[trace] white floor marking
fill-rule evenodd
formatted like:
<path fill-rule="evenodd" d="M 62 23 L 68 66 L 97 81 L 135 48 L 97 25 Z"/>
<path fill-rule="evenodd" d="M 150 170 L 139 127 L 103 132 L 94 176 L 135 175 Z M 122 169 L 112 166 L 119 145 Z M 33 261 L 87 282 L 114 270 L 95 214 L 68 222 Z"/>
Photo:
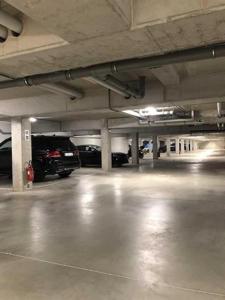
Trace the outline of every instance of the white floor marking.
<path fill-rule="evenodd" d="M 118 275 L 120 274 L 109 273 L 97 270 L 86 268 L 81 267 L 72 265 L 64 264 L 52 261 L 45 260 L 33 257 L 16 254 L 9 252 L 0 252 L 1 255 L 6 255 L 14 257 L 16 257 L 24 259 L 38 262 L 45 263 L 62 267 L 67 268 L 90 272 L 108 276 L 130 280 L 139 282 L 141 280 L 137 279 L 128 276 Z M 156 284 L 156 286 L 158 286 L 170 288 L 184 291 L 188 292 L 197 293 L 225 298 L 225 294 L 204 291 L 204 290 L 188 288 L 179 286 L 162 283 Z"/>

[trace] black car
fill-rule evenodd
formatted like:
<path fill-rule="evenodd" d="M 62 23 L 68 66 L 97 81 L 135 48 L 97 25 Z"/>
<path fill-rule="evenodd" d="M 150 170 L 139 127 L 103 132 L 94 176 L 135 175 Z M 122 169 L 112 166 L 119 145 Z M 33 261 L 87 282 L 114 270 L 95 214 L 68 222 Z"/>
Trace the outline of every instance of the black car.
<path fill-rule="evenodd" d="M 75 169 L 80 167 L 79 152 L 76 146 L 71 142 L 69 137 L 57 136 L 47 136 L 42 135 L 38 136 L 32 136 L 32 162 L 34 170 L 34 181 L 42 181 L 46 175 L 52 175 L 57 174 L 61 177 L 68 177 Z M 0 144 L 0 174 L 3 174 L 11 176 L 12 170 L 11 138 L 8 138 Z"/>
<path fill-rule="evenodd" d="M 82 166 L 87 166 L 87 165 L 91 166 L 92 165 L 97 166 L 101 166 L 101 147 L 96 145 L 80 145 L 78 146 L 77 146 L 79 151 L 81 163 Z M 116 153 L 112 153 L 112 166 L 121 166 L 124 164 L 128 163 L 128 158 L 127 154 L 118 152 L 114 152 Z"/>

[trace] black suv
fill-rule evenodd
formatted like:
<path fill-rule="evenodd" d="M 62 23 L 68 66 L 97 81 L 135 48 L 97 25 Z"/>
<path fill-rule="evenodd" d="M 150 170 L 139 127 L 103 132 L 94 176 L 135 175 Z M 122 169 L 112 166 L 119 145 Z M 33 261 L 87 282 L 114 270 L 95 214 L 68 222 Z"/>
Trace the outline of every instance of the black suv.
<path fill-rule="evenodd" d="M 71 142 L 69 137 L 57 136 L 47 136 L 42 135 L 38 136 L 32 136 L 32 162 L 34 170 L 35 181 L 43 181 L 46 175 L 52 175 L 57 174 L 61 177 L 68 177 L 75 169 L 80 167 L 79 152 L 76 146 Z M 0 144 L 0 173 L 5 174 L 11 176 L 12 172 L 12 165 L 11 142 L 11 138 L 8 138 Z"/>

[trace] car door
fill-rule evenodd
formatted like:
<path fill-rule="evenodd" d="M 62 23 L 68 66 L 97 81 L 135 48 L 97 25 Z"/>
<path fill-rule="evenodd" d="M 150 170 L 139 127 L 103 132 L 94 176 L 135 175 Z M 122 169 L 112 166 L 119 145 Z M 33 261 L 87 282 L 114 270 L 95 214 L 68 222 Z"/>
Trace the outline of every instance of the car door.
<path fill-rule="evenodd" d="M 94 148 L 93 150 L 95 159 L 95 164 L 100 166 L 101 164 L 101 151 L 97 150 L 99 149 Z"/>
<path fill-rule="evenodd" d="M 7 139 L 7 140 L 0 144 L 0 173 L 2 173 L 11 174 L 12 168 L 12 162 L 11 145 L 11 139 Z"/>
<path fill-rule="evenodd" d="M 91 165 L 95 165 L 96 163 L 96 156 L 95 149 L 90 145 L 86 147 L 87 159 L 87 163 Z"/>

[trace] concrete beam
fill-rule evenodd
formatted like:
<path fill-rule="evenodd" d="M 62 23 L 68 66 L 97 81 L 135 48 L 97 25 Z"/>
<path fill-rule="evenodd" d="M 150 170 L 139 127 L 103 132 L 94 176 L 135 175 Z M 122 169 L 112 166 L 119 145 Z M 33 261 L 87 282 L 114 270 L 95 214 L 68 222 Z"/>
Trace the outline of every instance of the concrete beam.
<path fill-rule="evenodd" d="M 139 134 L 144 133 L 149 134 L 149 136 L 154 135 L 162 135 L 166 136 L 171 135 L 176 135 L 193 134 L 204 133 L 217 132 L 217 126 L 215 125 L 205 125 L 201 124 L 203 125 L 191 125 L 175 126 L 167 127 L 169 126 L 153 127 L 149 127 L 145 126 L 145 127 L 140 126 L 140 127 L 120 128 L 112 128 L 111 131 L 113 133 L 118 133 L 116 134 L 124 133 L 128 133 L 139 132 Z"/>
<path fill-rule="evenodd" d="M 89 89 L 85 91 L 86 98 L 74 101 L 67 100 L 67 97 L 54 96 L 49 94 L 45 96 L 42 95 L 34 97 L 20 98 L 0 101 L 0 107 L 1 113 L 12 117 L 19 116 L 27 116 L 31 115 L 38 116 L 59 116 L 63 114 L 77 116 L 85 118 L 85 116 L 96 114 L 100 115 L 104 113 L 112 113 L 111 107 L 115 110 L 124 110 L 145 107 L 151 105 L 180 105 L 218 102 L 221 98 L 225 97 L 225 85 L 222 83 L 225 82 L 225 72 L 219 72 L 221 73 L 194 76 L 183 79 L 180 84 L 173 86 L 168 86 L 165 88 L 159 81 L 146 82 L 146 96 L 142 99 L 136 99 L 128 100 L 116 94 L 112 93 L 111 98 L 111 105 L 109 107 L 107 91 L 100 88 Z M 13 109 L 16 105 L 17 110 Z"/>
<path fill-rule="evenodd" d="M 159 68 L 152 69 L 151 71 L 152 73 L 164 86 L 177 85 L 180 83 L 180 78 L 178 73 L 175 67 L 171 65 L 166 65 L 168 66 L 163 66 Z"/>

